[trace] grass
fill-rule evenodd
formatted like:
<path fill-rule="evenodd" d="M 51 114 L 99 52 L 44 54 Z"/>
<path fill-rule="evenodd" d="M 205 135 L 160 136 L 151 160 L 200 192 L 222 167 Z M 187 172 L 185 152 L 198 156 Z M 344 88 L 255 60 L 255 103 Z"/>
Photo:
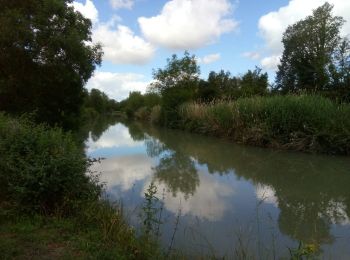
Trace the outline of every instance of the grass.
<path fill-rule="evenodd" d="M 80 214 L 68 217 L 62 217 L 55 215 L 46 216 L 41 214 L 29 215 L 22 215 L 15 217 L 9 215 L 0 209 L 1 216 L 0 225 L 0 253 L 1 259 L 150 259 L 156 256 L 158 252 L 155 244 L 148 240 L 137 237 L 133 228 L 126 222 L 121 207 L 112 207 L 109 203 L 101 201 L 89 204 L 81 208 Z"/>
<path fill-rule="evenodd" d="M 3 259 L 90 259 L 136 259 L 137 251 L 127 251 L 116 243 L 109 243 L 106 239 L 98 226 L 94 225 L 87 228 L 82 228 L 76 220 L 68 219 L 61 219 L 53 217 L 47 217 L 38 216 L 34 217 L 18 219 L 14 222 L 12 221 L 2 224 L 0 230 L 0 254 Z"/>
<path fill-rule="evenodd" d="M 220 101 L 209 104 L 201 103 L 189 103 L 182 105 L 179 112 L 181 120 L 180 127 L 189 131 L 212 135 L 228 137 L 238 142 L 252 145 L 294 150 L 334 154 L 339 154 L 350 155 L 350 104 L 337 104 L 326 98 L 318 96 L 307 96 L 309 95 L 295 96 L 290 95 L 288 96 L 256 97 L 239 99 L 236 101 Z"/>

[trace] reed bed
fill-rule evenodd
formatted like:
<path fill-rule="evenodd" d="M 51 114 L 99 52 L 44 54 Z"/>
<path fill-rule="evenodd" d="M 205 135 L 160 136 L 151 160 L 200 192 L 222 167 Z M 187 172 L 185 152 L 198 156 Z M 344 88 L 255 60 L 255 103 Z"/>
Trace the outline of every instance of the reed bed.
<path fill-rule="evenodd" d="M 197 103 L 195 102 L 183 104 L 179 110 L 181 121 L 180 125 L 183 129 L 195 132 L 211 135 L 229 137 L 237 142 L 254 145 L 311 152 L 316 152 L 332 154 L 339 154 L 350 155 L 350 104 L 337 104 L 326 98 L 314 95 L 303 95 L 299 96 L 289 95 L 286 96 L 256 97 L 239 99 L 235 101 L 217 101 L 210 103 Z"/>

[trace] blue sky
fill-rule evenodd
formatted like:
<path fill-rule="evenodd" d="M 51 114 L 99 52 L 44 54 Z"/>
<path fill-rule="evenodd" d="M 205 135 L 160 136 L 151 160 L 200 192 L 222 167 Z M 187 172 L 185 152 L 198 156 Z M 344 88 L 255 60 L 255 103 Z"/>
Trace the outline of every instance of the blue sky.
<path fill-rule="evenodd" d="M 228 70 L 234 75 L 239 75 L 256 66 L 261 67 L 270 74 L 270 81 L 273 81 L 274 73 L 283 49 L 281 42 L 282 35 L 287 26 L 311 14 L 313 9 L 323 4 L 326 0 L 173 0 L 76 0 L 73 4 L 75 9 L 93 21 L 93 41 L 102 43 L 105 55 L 101 66 L 87 84 L 88 89 L 97 88 L 107 93 L 110 97 L 120 100 L 126 98 L 129 92 L 135 90 L 144 92 L 152 79 L 152 69 L 164 67 L 167 58 L 174 54 L 182 55 L 185 49 L 197 56 L 201 70 L 201 77 L 205 79 L 210 71 Z M 334 6 L 334 13 L 350 21 L 350 0 L 329 0 Z M 350 23 L 346 23 L 342 32 L 344 36 L 350 34 Z"/>

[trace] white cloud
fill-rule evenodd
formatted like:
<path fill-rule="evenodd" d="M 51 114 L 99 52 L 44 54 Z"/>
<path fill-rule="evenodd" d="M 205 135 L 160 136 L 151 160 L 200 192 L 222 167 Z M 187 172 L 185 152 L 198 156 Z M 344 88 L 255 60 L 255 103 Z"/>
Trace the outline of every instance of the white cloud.
<path fill-rule="evenodd" d="M 280 62 L 281 56 L 279 55 L 272 55 L 267 57 L 266 57 L 261 60 L 261 65 L 264 69 L 269 70 L 275 70 L 277 69 Z"/>
<path fill-rule="evenodd" d="M 96 42 L 100 42 L 102 45 L 104 53 L 104 59 L 116 64 L 136 64 L 141 65 L 146 63 L 154 56 L 155 49 L 152 45 L 140 37 L 136 35 L 127 27 L 119 24 L 118 26 L 114 21 L 107 23 L 99 24 L 94 28 L 93 33 L 93 40 Z"/>
<path fill-rule="evenodd" d="M 133 7 L 134 1 L 132 0 L 110 0 L 110 2 L 111 6 L 115 9 L 122 9 L 120 8 L 131 9 Z"/>
<path fill-rule="evenodd" d="M 88 90 L 89 89 L 95 88 L 100 90 L 104 92 L 111 98 L 113 98 L 119 101 L 127 97 L 130 91 L 139 91 L 143 93 L 147 90 L 146 89 L 150 82 L 145 79 L 144 75 L 140 74 L 130 73 L 121 73 L 103 72 L 97 71 L 94 75 L 88 82 L 86 86 Z"/>
<path fill-rule="evenodd" d="M 260 59 L 261 55 L 259 52 L 244 52 L 242 55 L 242 56 L 253 60 L 257 60 Z"/>
<path fill-rule="evenodd" d="M 197 59 L 198 63 L 208 64 L 218 61 L 221 57 L 220 53 L 214 53 L 216 54 L 211 54 L 207 55 L 202 58 L 199 58 Z"/>
<path fill-rule="evenodd" d="M 97 23 L 98 21 L 98 11 L 95 6 L 92 0 L 86 0 L 85 4 L 84 4 L 77 2 L 73 2 L 72 5 L 76 11 L 80 12 L 83 16 L 89 19 L 94 23 Z"/>
<path fill-rule="evenodd" d="M 156 49 L 142 38 L 134 34 L 132 30 L 126 26 L 118 24 L 121 20 L 118 16 L 114 16 L 106 23 L 102 23 L 98 21 L 98 11 L 91 0 L 86 0 L 85 4 L 77 2 L 73 2 L 72 5 L 75 9 L 80 12 L 86 17 L 92 20 L 93 24 L 92 37 L 94 43 L 101 43 L 104 52 L 103 59 L 116 64 L 134 64 L 141 65 L 147 63 L 153 56 Z M 118 1 L 121 3 L 126 3 L 129 1 Z"/>
<path fill-rule="evenodd" d="M 262 59 L 262 66 L 267 69 L 276 69 L 276 59 L 280 56 L 283 51 L 283 45 L 281 42 L 283 34 L 288 26 L 312 14 L 312 11 L 326 2 L 326 0 L 290 0 L 287 6 L 281 7 L 279 10 L 271 12 L 261 17 L 259 21 L 259 30 L 261 35 L 265 41 L 266 47 L 270 55 Z M 341 16 L 347 21 L 341 32 L 343 36 L 350 35 L 350 1 L 344 0 L 328 0 L 328 2 L 334 5 L 333 11 L 335 15 Z"/>
<path fill-rule="evenodd" d="M 142 32 L 146 39 L 155 44 L 174 49 L 189 49 L 198 48 L 214 42 L 224 33 L 234 30 L 239 24 L 229 16 L 233 7 L 228 0 L 212 0 L 208 1 L 198 0 L 171 0 L 165 4 L 160 14 L 156 16 L 148 18 L 141 16 L 138 20 Z"/>

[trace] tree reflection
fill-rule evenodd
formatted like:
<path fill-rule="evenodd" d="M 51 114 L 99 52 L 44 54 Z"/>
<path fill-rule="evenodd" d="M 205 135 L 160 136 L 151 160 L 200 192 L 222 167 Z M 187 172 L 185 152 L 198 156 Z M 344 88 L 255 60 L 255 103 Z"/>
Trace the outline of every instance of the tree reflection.
<path fill-rule="evenodd" d="M 101 115 L 93 119 L 89 118 L 84 120 L 83 123 L 76 132 L 72 132 L 76 137 L 76 138 L 80 143 L 84 143 L 84 141 L 88 139 L 90 134 L 93 141 L 96 142 L 109 127 L 116 124 L 118 122 L 118 118 L 114 116 L 111 116 Z"/>
<path fill-rule="evenodd" d="M 160 182 L 164 182 L 175 197 L 178 192 L 182 192 L 185 196 L 186 200 L 191 194 L 193 196 L 199 184 L 199 177 L 193 161 L 187 156 L 177 152 L 174 152 L 168 155 L 167 155 L 160 159 L 159 164 L 154 168 L 155 174 L 155 178 Z"/>
<path fill-rule="evenodd" d="M 318 245 L 326 243 L 333 243 L 334 239 L 330 232 L 332 224 L 342 224 L 349 220 L 350 206 L 350 158 L 334 158 L 296 153 L 277 152 L 272 150 L 239 146 L 228 142 L 217 139 L 194 135 L 183 132 L 160 129 L 143 125 L 143 129 L 149 136 L 153 136 L 154 141 L 146 140 L 147 148 L 151 156 L 157 156 L 163 152 L 168 153 L 165 157 L 161 158 L 159 164 L 155 169 L 156 178 L 166 183 L 173 193 L 180 191 L 190 195 L 194 193 L 196 188 L 199 184 L 199 179 L 192 158 L 201 164 L 206 165 L 210 173 L 217 174 L 228 174 L 234 172 L 238 178 L 243 178 L 257 185 L 265 185 L 273 188 L 280 212 L 278 222 L 280 231 L 288 235 L 295 240 Z"/>

